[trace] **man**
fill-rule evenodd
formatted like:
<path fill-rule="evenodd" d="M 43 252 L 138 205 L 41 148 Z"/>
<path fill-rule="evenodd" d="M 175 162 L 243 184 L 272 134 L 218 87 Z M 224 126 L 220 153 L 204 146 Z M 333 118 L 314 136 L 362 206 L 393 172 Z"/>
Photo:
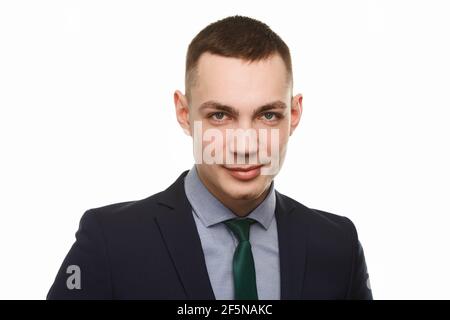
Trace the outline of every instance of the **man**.
<path fill-rule="evenodd" d="M 185 132 L 193 137 L 195 164 L 189 171 L 183 172 L 175 182 L 165 190 L 142 200 L 115 204 L 89 210 L 82 217 L 75 242 L 63 263 L 47 298 L 52 299 L 285 299 L 372 299 L 364 255 L 355 227 L 348 218 L 309 208 L 275 190 L 273 181 L 284 160 L 288 140 L 298 125 L 302 111 L 302 95 L 292 95 L 293 81 L 290 52 L 284 41 L 265 24 L 247 17 L 233 16 L 218 21 L 206 27 L 192 40 L 187 52 L 185 94 L 175 90 L 174 97 L 177 120 Z"/>

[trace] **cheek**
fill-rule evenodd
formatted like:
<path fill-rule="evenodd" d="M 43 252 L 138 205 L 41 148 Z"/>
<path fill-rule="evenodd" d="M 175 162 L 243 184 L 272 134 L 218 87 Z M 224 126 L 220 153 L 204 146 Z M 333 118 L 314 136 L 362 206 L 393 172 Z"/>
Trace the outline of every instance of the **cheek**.
<path fill-rule="evenodd" d="M 274 152 L 279 152 L 279 155 L 286 147 L 289 135 L 289 129 L 286 127 L 278 127 L 278 128 L 270 130 L 268 136 L 268 144 L 267 146 L 269 154 L 271 154 Z M 275 130 L 277 131 L 272 131 Z"/>
<path fill-rule="evenodd" d="M 197 132 L 196 139 L 196 144 L 201 145 L 201 149 L 195 148 L 196 152 L 198 152 L 198 156 L 208 165 L 217 164 L 221 164 L 225 161 L 226 145 L 226 134 L 224 128 L 218 128 L 209 124 L 208 121 L 202 121 L 202 130 Z"/>

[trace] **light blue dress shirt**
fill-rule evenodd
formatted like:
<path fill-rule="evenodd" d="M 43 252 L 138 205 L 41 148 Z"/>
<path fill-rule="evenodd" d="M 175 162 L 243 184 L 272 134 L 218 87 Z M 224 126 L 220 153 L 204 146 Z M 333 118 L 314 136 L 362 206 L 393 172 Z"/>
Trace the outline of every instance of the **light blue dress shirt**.
<path fill-rule="evenodd" d="M 209 277 L 216 299 L 230 300 L 234 299 L 234 289 L 232 265 L 234 251 L 238 243 L 237 239 L 222 221 L 238 217 L 209 192 L 200 179 L 195 164 L 185 177 L 185 192 L 193 210 L 193 215 L 200 238 Z M 276 202 L 274 185 L 272 181 L 269 192 L 263 202 L 246 217 L 257 220 L 257 223 L 252 224 L 250 230 L 250 241 L 255 264 L 256 281 L 259 300 L 280 299 L 280 273 L 277 225 L 275 215 L 275 208 Z"/>

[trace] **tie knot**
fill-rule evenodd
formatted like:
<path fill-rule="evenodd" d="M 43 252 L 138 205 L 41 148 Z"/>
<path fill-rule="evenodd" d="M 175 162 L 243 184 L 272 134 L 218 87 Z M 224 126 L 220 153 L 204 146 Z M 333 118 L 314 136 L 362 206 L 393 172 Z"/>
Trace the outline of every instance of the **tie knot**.
<path fill-rule="evenodd" d="M 248 241 L 249 239 L 249 235 L 250 225 L 256 221 L 250 218 L 233 218 L 235 219 L 231 219 L 224 222 L 229 229 L 230 229 L 240 242 L 243 241 Z"/>

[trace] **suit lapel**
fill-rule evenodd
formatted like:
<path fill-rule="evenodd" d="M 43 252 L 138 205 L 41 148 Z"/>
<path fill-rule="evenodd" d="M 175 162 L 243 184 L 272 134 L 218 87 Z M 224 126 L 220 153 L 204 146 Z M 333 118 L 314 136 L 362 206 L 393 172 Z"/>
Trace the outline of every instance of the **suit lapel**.
<path fill-rule="evenodd" d="M 288 300 L 301 299 L 302 288 L 305 270 L 307 235 L 306 221 L 305 219 L 306 215 L 301 212 L 296 212 L 302 208 L 294 210 L 294 206 L 291 201 L 281 194 L 276 192 L 277 201 L 275 215 L 276 213 L 278 235 L 280 266 L 281 296 L 281 300 Z"/>
<path fill-rule="evenodd" d="M 197 230 L 194 219 L 192 215 L 192 210 L 184 191 L 184 178 L 188 171 L 184 171 L 180 176 L 172 185 L 160 194 L 158 202 L 161 207 L 161 211 L 157 215 L 155 219 L 173 262 L 188 299 L 210 300 L 215 299 L 212 287 L 210 283 L 200 239 Z"/>

